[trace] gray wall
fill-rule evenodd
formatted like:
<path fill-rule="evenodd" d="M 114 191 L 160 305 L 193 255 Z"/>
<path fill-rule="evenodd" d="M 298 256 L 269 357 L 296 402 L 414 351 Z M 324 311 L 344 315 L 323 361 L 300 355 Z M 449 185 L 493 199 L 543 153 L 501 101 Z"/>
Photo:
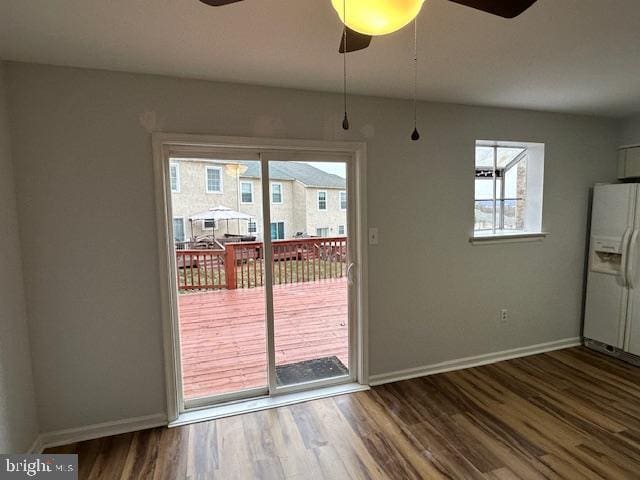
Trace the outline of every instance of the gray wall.
<path fill-rule="evenodd" d="M 15 453 L 27 451 L 36 437 L 38 429 L 25 304 L 23 286 L 23 280 L 12 166 L 4 83 L 4 64 L 0 61 L 0 453 Z"/>
<path fill-rule="evenodd" d="M 640 115 L 627 119 L 623 124 L 621 139 L 620 145 L 628 145 L 632 144 L 635 145 L 640 144 Z"/>
<path fill-rule="evenodd" d="M 593 182 L 612 180 L 615 175 L 615 150 L 619 135 L 617 122 L 589 117 L 428 103 L 418 104 L 422 141 L 411 143 L 411 102 L 358 96 L 350 99 L 352 131 L 342 132 L 340 95 L 225 84 L 162 77 L 9 63 L 8 78 L 21 232 L 26 253 L 24 261 L 42 429 L 46 431 L 164 411 L 165 401 L 151 151 L 149 129 L 173 132 L 336 140 L 365 140 L 368 145 L 368 194 L 369 224 L 380 228 L 380 245 L 369 249 L 371 374 L 376 374 L 580 335 L 581 300 L 589 189 Z M 473 223 L 474 140 L 495 139 L 546 143 L 544 227 L 551 235 L 541 243 L 472 246 L 467 242 Z M 502 327 L 497 317 L 501 308 L 509 308 L 512 322 Z"/>

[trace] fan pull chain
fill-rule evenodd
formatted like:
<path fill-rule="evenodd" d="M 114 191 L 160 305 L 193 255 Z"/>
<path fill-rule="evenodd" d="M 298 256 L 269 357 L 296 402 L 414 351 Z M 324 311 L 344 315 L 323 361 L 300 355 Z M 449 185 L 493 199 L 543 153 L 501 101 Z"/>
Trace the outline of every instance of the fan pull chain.
<path fill-rule="evenodd" d="M 343 0 L 343 17 L 344 21 L 343 38 L 343 45 L 344 49 L 343 56 L 343 85 L 344 107 L 344 118 L 342 124 L 342 128 L 345 130 L 349 130 L 349 123 L 347 111 L 347 38 L 346 15 L 346 1 L 348 0 Z"/>
<path fill-rule="evenodd" d="M 414 20 L 414 83 L 413 102 L 414 124 L 414 129 L 411 136 L 411 141 L 417 141 L 421 138 L 417 128 L 417 92 L 418 70 L 418 61 L 417 26 L 417 16 Z"/>

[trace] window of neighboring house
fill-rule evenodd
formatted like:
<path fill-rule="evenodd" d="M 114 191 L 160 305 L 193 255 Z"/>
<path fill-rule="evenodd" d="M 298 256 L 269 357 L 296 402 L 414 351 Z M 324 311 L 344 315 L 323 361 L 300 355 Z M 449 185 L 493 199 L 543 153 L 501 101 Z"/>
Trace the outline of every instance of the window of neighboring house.
<path fill-rule="evenodd" d="M 281 204 L 283 201 L 283 189 L 282 184 L 278 183 L 272 183 L 271 186 L 271 200 L 273 204 Z"/>
<path fill-rule="evenodd" d="M 185 228 L 184 230 L 185 225 L 184 218 L 175 217 L 177 218 L 173 218 L 173 228 L 174 238 L 175 242 L 185 242 Z"/>
<path fill-rule="evenodd" d="M 215 220 L 213 219 L 207 219 L 209 220 L 204 220 L 204 228 L 207 229 L 215 229 L 216 227 Z"/>
<path fill-rule="evenodd" d="M 340 205 L 340 209 L 342 210 L 346 210 L 347 208 L 347 193 L 346 191 L 342 191 L 339 193 Z"/>
<path fill-rule="evenodd" d="M 249 204 L 253 203 L 253 184 L 250 182 L 242 182 L 241 185 L 241 203 L 244 203 Z"/>
<path fill-rule="evenodd" d="M 253 234 L 257 233 L 257 226 L 256 222 L 252 221 L 249 221 L 248 226 L 248 233 Z"/>
<path fill-rule="evenodd" d="M 526 233 L 541 233 L 544 154 L 544 145 L 527 143 L 519 144 L 511 142 L 477 142 L 475 153 L 475 210 L 474 237 L 509 235 L 516 235 Z"/>
<path fill-rule="evenodd" d="M 179 193 L 180 191 L 179 165 L 176 163 L 170 163 L 170 182 L 171 192 L 175 193 Z"/>
<path fill-rule="evenodd" d="M 317 196 L 318 211 L 319 210 L 327 210 L 327 192 L 325 191 L 318 191 Z"/>
<path fill-rule="evenodd" d="M 284 227 L 284 222 L 273 222 L 270 224 L 271 232 L 271 239 L 274 240 L 281 240 L 285 238 Z"/>
<path fill-rule="evenodd" d="M 341 235 L 345 235 L 345 225 L 339 225 L 338 228 L 338 234 Z"/>
<path fill-rule="evenodd" d="M 327 227 L 323 227 L 325 228 L 316 228 L 316 236 L 321 237 L 328 237 L 329 235 L 329 228 Z"/>
<path fill-rule="evenodd" d="M 206 169 L 206 193 L 222 193 L 223 184 L 222 175 L 222 167 L 215 167 L 207 166 Z"/>

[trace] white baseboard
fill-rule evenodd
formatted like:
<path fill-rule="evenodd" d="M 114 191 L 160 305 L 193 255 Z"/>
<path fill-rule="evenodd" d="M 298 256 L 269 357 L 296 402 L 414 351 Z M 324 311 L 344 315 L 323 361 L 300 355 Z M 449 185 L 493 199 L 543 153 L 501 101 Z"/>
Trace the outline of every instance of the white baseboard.
<path fill-rule="evenodd" d="M 369 384 L 373 386 L 430 375 L 468 368 L 484 365 L 515 358 L 538 354 L 546 352 L 578 346 L 582 344 L 582 337 L 575 337 L 508 350 L 452 360 L 430 365 L 411 368 L 382 374 L 372 375 L 369 378 Z"/>
<path fill-rule="evenodd" d="M 581 337 L 576 337 L 508 350 L 448 361 L 430 365 L 370 376 L 368 383 L 372 386 L 457 370 L 494 363 L 505 360 L 537 354 L 582 345 Z M 158 414 L 96 424 L 78 428 L 48 432 L 37 436 L 28 453 L 40 453 L 47 448 L 114 435 L 168 425 L 166 412 Z"/>
<path fill-rule="evenodd" d="M 26 453 L 29 454 L 37 454 L 41 453 L 44 449 L 42 443 L 42 436 L 38 435 L 29 449 Z"/>
<path fill-rule="evenodd" d="M 166 412 L 153 415 L 125 419 L 97 424 L 71 429 L 48 432 L 40 434 L 32 446 L 30 453 L 41 453 L 44 449 L 99 438 L 162 426 L 166 426 L 168 422 Z"/>

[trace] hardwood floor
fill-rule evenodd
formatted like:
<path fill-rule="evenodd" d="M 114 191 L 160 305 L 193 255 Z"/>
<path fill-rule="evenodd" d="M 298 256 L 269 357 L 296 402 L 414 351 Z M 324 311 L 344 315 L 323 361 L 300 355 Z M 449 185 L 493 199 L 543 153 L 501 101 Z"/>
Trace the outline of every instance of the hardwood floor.
<path fill-rule="evenodd" d="M 433 478 L 476 479 L 640 479 L 640 369 L 579 347 L 480 367 L 379 386 L 370 391 L 336 397 L 172 429 L 155 429 L 90 441 L 48 450 L 52 453 L 79 453 L 80 478 L 130 479 L 251 479 L 255 478 L 280 479 L 428 479 Z"/>

